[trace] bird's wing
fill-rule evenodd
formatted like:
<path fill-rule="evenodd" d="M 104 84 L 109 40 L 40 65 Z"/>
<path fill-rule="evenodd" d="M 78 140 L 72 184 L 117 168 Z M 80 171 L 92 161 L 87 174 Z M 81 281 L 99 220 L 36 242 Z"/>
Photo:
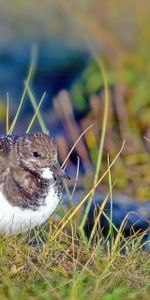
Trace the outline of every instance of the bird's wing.
<path fill-rule="evenodd" d="M 9 172 L 8 161 L 8 154 L 10 150 L 10 146 L 9 139 L 6 137 L 0 137 L 0 183 L 4 182 Z"/>
<path fill-rule="evenodd" d="M 1 137 L 0 138 L 0 158 L 2 159 L 6 159 L 7 156 L 10 151 L 10 146 L 9 137 L 3 136 Z"/>

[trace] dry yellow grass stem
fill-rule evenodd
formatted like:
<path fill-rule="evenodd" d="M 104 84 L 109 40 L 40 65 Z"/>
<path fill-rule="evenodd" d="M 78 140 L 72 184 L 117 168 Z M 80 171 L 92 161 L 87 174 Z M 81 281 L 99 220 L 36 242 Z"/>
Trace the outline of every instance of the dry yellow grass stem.
<path fill-rule="evenodd" d="M 97 182 L 94 186 L 81 201 L 71 214 L 68 218 L 57 231 L 57 232 L 53 234 L 51 238 L 52 240 L 57 238 L 57 237 L 63 229 L 68 223 L 75 215 L 81 207 L 86 201 L 89 197 L 90 196 L 92 195 L 94 191 L 101 182 L 106 175 L 109 171 L 109 170 L 114 164 L 121 153 L 124 147 L 125 143 L 125 141 L 124 141 L 120 150 L 108 168 L 105 172 Z"/>
<path fill-rule="evenodd" d="M 85 133 L 95 124 L 92 124 L 84 130 L 79 137 L 69 152 L 66 158 L 61 167 L 64 168 L 65 165 L 68 159 L 73 151 L 77 144 Z"/>

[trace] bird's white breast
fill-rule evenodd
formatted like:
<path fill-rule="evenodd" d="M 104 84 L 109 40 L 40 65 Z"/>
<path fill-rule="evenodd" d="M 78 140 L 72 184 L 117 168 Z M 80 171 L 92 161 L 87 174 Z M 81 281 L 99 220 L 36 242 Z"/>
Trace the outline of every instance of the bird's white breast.
<path fill-rule="evenodd" d="M 3 194 L 1 190 L 0 193 L 0 233 L 5 236 L 10 235 L 15 235 L 19 233 L 27 231 L 37 226 L 42 224 L 46 221 L 47 221 L 56 208 L 58 204 L 60 199 L 55 191 L 54 186 L 50 186 L 48 194 L 45 200 L 44 205 L 40 206 L 37 210 L 28 209 L 24 209 L 17 206 L 13 206 L 5 199 Z"/>
<path fill-rule="evenodd" d="M 43 168 L 42 178 L 43 177 L 45 179 L 53 179 L 53 171 L 52 173 L 48 167 L 47 167 Z"/>

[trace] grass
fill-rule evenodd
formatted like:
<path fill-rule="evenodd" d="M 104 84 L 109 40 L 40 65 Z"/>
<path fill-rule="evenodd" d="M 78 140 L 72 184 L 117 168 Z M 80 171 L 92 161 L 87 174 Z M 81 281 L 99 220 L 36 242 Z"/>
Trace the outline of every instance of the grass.
<path fill-rule="evenodd" d="M 134 233 L 126 239 L 123 234 L 126 219 L 123 221 L 119 230 L 112 224 L 112 210 L 110 219 L 105 215 L 104 208 L 107 201 L 108 194 L 100 208 L 91 234 L 90 240 L 86 242 L 85 235 L 81 234 L 81 229 L 77 221 L 77 214 L 81 214 L 81 224 L 84 224 L 85 216 L 81 211 L 84 203 L 93 195 L 96 188 L 102 181 L 105 176 L 108 175 L 109 191 L 110 197 L 112 202 L 112 194 L 113 184 L 111 176 L 111 169 L 122 151 L 124 144 L 112 162 L 108 159 L 108 167 L 99 179 L 99 174 L 105 134 L 107 119 L 107 110 L 106 108 L 103 126 L 103 135 L 100 143 L 98 160 L 96 173 L 93 185 L 88 193 L 80 202 L 76 208 L 72 207 L 66 214 L 64 213 L 59 224 L 56 224 L 51 218 L 46 229 L 40 235 L 38 228 L 34 233 L 33 243 L 36 238 L 36 247 L 28 243 L 29 238 L 26 234 L 15 237 L 0 238 L 0 299 L 22 300 L 29 299 L 35 300 L 42 299 L 63 299 L 74 300 L 87 299 L 100 300 L 141 299 L 145 300 L 150 298 L 150 254 L 142 252 L 141 241 L 144 234 Z M 34 110 L 34 115 L 27 129 L 29 133 L 36 116 L 39 121 L 41 128 L 44 132 L 48 131 L 41 114 L 39 110 L 43 99 L 37 104 L 29 84 L 33 67 L 32 63 L 28 77 L 20 104 L 15 117 L 9 129 L 9 96 L 7 101 L 6 128 L 8 133 L 12 134 L 14 128 L 27 92 L 29 96 Z M 109 236 L 105 238 L 100 232 L 98 226 L 99 220 L 102 214 L 108 219 L 110 226 Z M 45 243 L 41 245 L 41 236 L 46 236 Z M 108 238 L 110 238 L 111 244 Z"/>
<path fill-rule="evenodd" d="M 71 236 L 62 234 L 59 240 L 52 241 L 48 239 L 43 247 L 38 246 L 35 248 L 25 244 L 25 237 L 12 237 L 5 239 L 1 238 L 0 259 L 1 263 L 0 268 L 0 299 L 90 299 L 149 299 L 150 291 L 149 287 L 150 271 L 150 255 L 133 249 L 127 257 L 121 255 L 117 249 L 112 257 L 107 248 L 103 251 L 103 243 L 102 241 L 89 247 L 83 242 L 73 233 Z"/>

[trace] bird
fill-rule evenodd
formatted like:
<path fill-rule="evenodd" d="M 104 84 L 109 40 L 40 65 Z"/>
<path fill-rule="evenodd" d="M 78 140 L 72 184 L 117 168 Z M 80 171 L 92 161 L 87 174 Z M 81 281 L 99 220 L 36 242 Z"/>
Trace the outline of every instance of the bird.
<path fill-rule="evenodd" d="M 40 132 L 25 134 L 21 136 L 9 135 L 0 137 L 0 234 L 4 236 L 15 235 L 28 231 L 39 225 L 45 224 L 56 209 L 61 199 L 63 187 L 63 178 L 68 179 L 70 178 L 61 167 L 57 164 L 57 146 L 55 140 L 47 134 Z"/>

